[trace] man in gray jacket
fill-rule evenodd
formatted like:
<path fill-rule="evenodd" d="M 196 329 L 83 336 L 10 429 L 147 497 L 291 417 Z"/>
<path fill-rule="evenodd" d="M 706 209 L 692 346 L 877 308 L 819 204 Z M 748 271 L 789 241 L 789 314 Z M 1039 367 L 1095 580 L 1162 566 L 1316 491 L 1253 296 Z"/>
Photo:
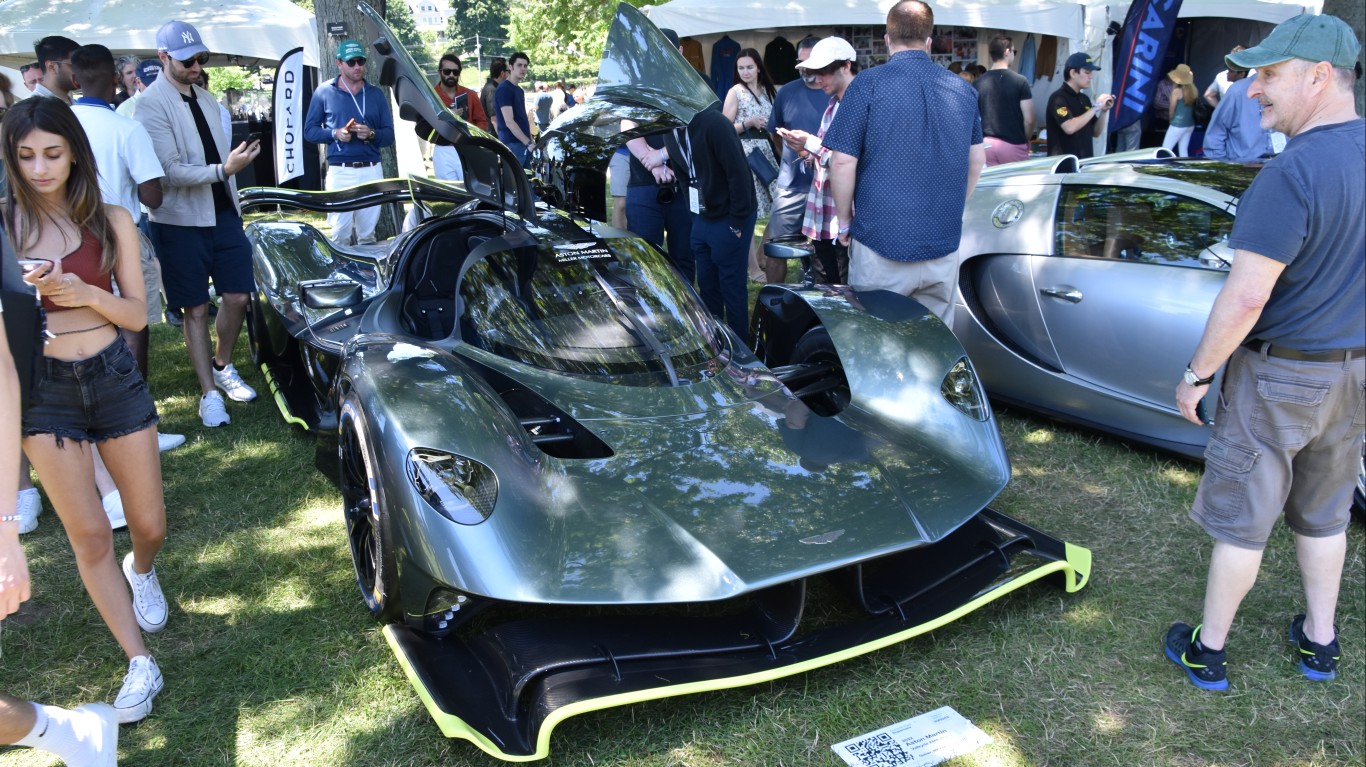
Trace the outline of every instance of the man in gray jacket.
<path fill-rule="evenodd" d="M 221 426 L 230 422 L 220 389 L 231 399 L 244 403 L 255 398 L 256 392 L 243 381 L 232 364 L 232 354 L 254 286 L 250 245 L 245 237 L 233 176 L 252 162 L 260 152 L 259 141 L 245 142 L 231 149 L 220 122 L 218 104 L 209 92 L 195 85 L 210 54 L 195 27 L 182 21 L 169 21 L 158 30 L 156 38 L 163 74 L 143 92 L 135 117 L 149 132 L 165 175 L 163 204 L 149 214 L 152 238 L 163 264 L 163 280 L 169 306 L 184 309 L 183 333 L 201 391 L 199 413 L 204 426 Z M 211 349 L 208 328 L 208 287 L 210 278 L 223 302 L 216 319 L 217 345 Z"/>

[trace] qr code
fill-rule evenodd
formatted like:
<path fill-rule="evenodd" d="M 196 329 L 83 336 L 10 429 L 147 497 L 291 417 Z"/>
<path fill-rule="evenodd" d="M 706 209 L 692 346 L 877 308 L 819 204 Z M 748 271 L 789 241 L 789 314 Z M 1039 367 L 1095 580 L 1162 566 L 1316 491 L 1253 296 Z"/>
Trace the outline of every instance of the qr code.
<path fill-rule="evenodd" d="M 901 767 L 913 759 L 896 740 L 886 733 L 880 733 L 859 741 L 850 743 L 846 747 L 850 755 L 858 759 L 860 767 Z"/>

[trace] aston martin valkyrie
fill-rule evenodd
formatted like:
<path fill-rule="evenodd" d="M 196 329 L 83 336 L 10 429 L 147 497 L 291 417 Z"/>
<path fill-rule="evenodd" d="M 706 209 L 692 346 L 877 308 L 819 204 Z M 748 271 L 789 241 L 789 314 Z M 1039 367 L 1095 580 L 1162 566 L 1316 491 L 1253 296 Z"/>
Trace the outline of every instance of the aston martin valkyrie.
<path fill-rule="evenodd" d="M 501 759 L 543 758 L 554 726 L 567 717 L 614 705 L 754 683 L 814 669 L 933 630 L 1024 585 L 1048 576 L 1071 593 L 1089 578 L 1090 554 L 988 508 L 1011 474 L 1002 440 L 973 366 L 944 324 L 910 299 L 878 291 L 768 286 L 755 304 L 752 347 L 714 320 L 655 248 L 631 234 L 544 203 L 508 149 L 450 113 L 377 15 L 363 6 L 382 83 L 394 89 L 404 119 L 426 121 L 456 148 L 465 166 L 463 185 L 416 178 L 328 193 L 256 188 L 242 192 L 245 204 L 325 211 L 407 202 L 421 221 L 391 241 L 360 249 L 340 247 L 307 222 L 265 219 L 249 225 L 257 284 L 250 316 L 251 347 L 286 418 L 316 435 L 341 489 L 346 532 L 361 595 L 438 726 Z M 623 4 L 612 29 L 597 98 L 563 115 L 536 151 L 572 180 L 576 161 L 646 130 L 682 124 L 716 99 L 647 19 Z M 638 127 L 622 133 L 623 115 Z"/>

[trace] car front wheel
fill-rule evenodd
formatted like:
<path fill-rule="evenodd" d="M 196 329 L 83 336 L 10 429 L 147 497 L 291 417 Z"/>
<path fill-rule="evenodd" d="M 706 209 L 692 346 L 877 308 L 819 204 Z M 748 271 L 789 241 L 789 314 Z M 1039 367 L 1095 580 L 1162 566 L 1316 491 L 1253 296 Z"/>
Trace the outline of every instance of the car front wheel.
<path fill-rule="evenodd" d="M 377 619 L 387 623 L 402 619 L 402 608 L 398 596 L 395 564 L 388 516 L 378 482 L 375 453 L 357 396 L 352 392 L 345 400 L 341 411 L 339 449 L 340 483 L 348 543 L 360 591 L 366 607 Z"/>

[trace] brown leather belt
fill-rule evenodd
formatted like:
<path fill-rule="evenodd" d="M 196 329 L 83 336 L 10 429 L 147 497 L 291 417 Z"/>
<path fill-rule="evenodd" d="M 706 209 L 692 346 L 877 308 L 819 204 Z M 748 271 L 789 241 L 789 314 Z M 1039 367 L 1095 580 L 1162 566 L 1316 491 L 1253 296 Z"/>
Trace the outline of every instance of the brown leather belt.
<path fill-rule="evenodd" d="M 1259 354 L 1263 353 L 1267 356 L 1298 361 L 1317 362 L 1333 362 L 1348 361 L 1366 356 L 1366 348 L 1332 350 L 1320 352 L 1305 352 L 1285 347 L 1275 346 L 1259 339 L 1252 339 L 1244 342 L 1243 346 Z"/>
<path fill-rule="evenodd" d="M 336 167 L 361 168 L 374 166 L 380 164 L 377 162 L 344 162 L 340 163 L 329 163 Z"/>

